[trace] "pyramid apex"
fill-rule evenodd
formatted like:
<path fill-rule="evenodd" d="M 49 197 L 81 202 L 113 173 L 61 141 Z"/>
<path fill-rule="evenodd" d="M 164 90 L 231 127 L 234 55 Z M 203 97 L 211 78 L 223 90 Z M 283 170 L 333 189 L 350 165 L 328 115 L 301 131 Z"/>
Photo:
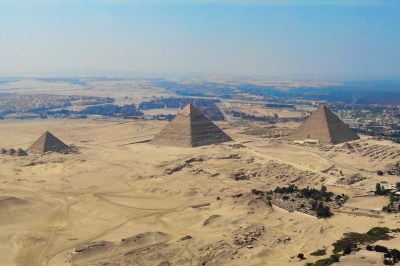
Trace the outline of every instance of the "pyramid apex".
<path fill-rule="evenodd" d="M 333 112 L 325 105 L 320 105 L 319 108 L 314 112 L 321 112 L 325 113 L 325 115 L 329 112 Z"/>
<path fill-rule="evenodd" d="M 202 113 L 197 109 L 193 103 L 190 103 L 188 104 L 184 107 L 180 113 L 181 114 L 186 116 L 193 115 L 198 115 Z"/>

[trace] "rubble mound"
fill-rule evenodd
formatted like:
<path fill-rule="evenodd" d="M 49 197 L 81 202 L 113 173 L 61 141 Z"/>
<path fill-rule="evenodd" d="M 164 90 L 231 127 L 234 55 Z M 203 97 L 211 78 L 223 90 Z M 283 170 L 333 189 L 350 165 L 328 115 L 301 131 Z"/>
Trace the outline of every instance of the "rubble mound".
<path fill-rule="evenodd" d="M 257 136 L 263 138 L 281 138 L 286 137 L 292 133 L 293 131 L 292 129 L 288 128 L 267 127 L 246 127 L 241 133 L 241 134 L 248 135 Z"/>
<path fill-rule="evenodd" d="M 400 176 L 400 162 L 396 162 L 396 163 L 386 165 L 385 170 L 389 175 L 393 175 Z"/>

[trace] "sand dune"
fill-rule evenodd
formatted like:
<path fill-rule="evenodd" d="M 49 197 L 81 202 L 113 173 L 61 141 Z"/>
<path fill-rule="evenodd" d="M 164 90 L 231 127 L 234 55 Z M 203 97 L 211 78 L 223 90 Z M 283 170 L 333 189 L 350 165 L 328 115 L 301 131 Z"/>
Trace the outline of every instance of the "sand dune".
<path fill-rule="evenodd" d="M 325 247 L 331 253 L 331 245 L 346 232 L 365 232 L 374 226 L 399 227 L 398 215 L 379 212 L 379 218 L 370 215 L 370 209 L 377 210 L 385 202 L 385 198 L 363 197 L 378 182 L 385 181 L 392 185 L 399 178 L 394 176 L 378 177 L 374 171 L 388 163 L 395 163 L 397 159 L 372 159 L 361 151 L 349 154 L 338 146 L 321 147 L 311 146 L 296 146 L 278 139 L 245 135 L 242 128 L 224 124 L 227 132 L 236 142 L 195 148 L 165 148 L 144 143 L 130 144 L 138 140 L 148 140 L 166 124 L 162 122 L 41 120 L 15 123 L 0 122 L 1 147 L 27 147 L 44 131 L 48 129 L 67 144 L 73 144 L 79 148 L 79 154 L 60 154 L 54 153 L 22 157 L 0 156 L 0 240 L 7 245 L 0 245 L 0 255 L 3 265 L 288 265 L 304 265 L 295 255 L 303 252 L 309 262 L 319 259 L 308 254 Z M 273 205 L 265 198 L 251 192 L 252 189 L 268 191 L 289 183 L 302 187 L 319 187 L 326 183 L 330 191 L 347 194 L 350 198 L 342 210 L 329 219 L 320 219 L 298 212 L 289 212 Z M 385 142 L 377 142 L 364 139 L 359 141 L 361 146 L 381 145 L 394 150 L 398 146 Z M 340 179 L 359 173 L 365 178 L 350 185 Z M 342 261 L 360 262 L 357 256 Z M 371 264 L 376 260 L 366 258 L 363 265 Z"/>

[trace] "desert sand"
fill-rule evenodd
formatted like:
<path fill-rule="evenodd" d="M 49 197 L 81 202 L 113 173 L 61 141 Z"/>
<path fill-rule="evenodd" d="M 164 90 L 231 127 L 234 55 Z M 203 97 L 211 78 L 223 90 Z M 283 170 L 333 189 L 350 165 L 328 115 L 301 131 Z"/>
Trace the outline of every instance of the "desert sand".
<path fill-rule="evenodd" d="M 167 122 L 94 119 L 84 120 L 0 121 L 0 148 L 27 148 L 47 129 L 67 144 L 78 146 L 79 154 L 30 154 L 24 157 L 0 155 L 0 247 L 1 265 L 302 265 L 320 258 L 308 255 L 319 249 L 327 249 L 328 257 L 332 250 L 331 244 L 348 232 L 365 232 L 375 226 L 400 227 L 399 214 L 388 214 L 379 210 L 388 202 L 386 198 L 367 195 L 377 182 L 385 181 L 389 185 L 399 181 L 399 176 L 376 176 L 376 169 L 382 169 L 388 163 L 398 161 L 398 146 L 389 142 L 372 140 L 365 137 L 355 142 L 359 145 L 356 151 L 344 150 L 341 145 L 295 145 L 280 137 L 265 137 L 243 133 L 247 127 L 263 127 L 256 124 L 243 125 L 219 124 L 234 141 L 221 144 L 192 148 L 159 147 L 146 142 L 163 128 Z M 348 195 L 350 200 L 330 218 L 323 219 L 297 212 L 289 212 L 262 200 L 251 192 L 251 188 L 266 191 L 292 183 L 300 187 L 319 187 L 324 184 L 335 193 Z M 354 254 L 342 259 L 340 265 L 382 265 L 383 256 L 375 252 L 362 251 L 369 254 Z M 398 247 L 400 237 L 398 232 L 393 240 L 383 242 L 392 247 Z M 348 179 L 356 173 L 364 178 L 349 185 Z M 308 259 L 301 261 L 295 257 L 301 252 Z M 234 180 L 239 175 L 244 180 Z"/>

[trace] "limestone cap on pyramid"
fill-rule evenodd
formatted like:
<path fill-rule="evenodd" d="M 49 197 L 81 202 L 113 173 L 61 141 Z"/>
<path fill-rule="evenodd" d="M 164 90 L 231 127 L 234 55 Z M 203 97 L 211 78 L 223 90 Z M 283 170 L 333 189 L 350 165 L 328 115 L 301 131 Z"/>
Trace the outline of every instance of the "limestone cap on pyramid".
<path fill-rule="evenodd" d="M 27 151 L 35 153 L 42 153 L 51 152 L 53 151 L 58 152 L 63 151 L 68 149 L 68 146 L 59 139 L 53 135 L 53 134 L 48 131 L 47 131 L 41 135 L 28 149 Z"/>
<path fill-rule="evenodd" d="M 192 147 L 221 143 L 233 140 L 217 126 L 206 117 L 202 113 L 194 104 L 187 104 L 178 115 L 155 136 L 151 142 L 151 144 L 165 146 Z"/>
<path fill-rule="evenodd" d="M 194 116 L 203 115 L 195 106 L 193 103 L 189 103 L 181 110 L 180 114 L 186 116 L 190 116 L 188 115 Z"/>
<path fill-rule="evenodd" d="M 293 140 L 297 140 L 314 139 L 319 141 L 319 143 L 326 144 L 337 144 L 360 139 L 360 137 L 352 131 L 348 125 L 346 124 L 338 117 L 327 107 L 322 104 L 318 109 L 297 128 L 293 133 L 288 136 L 288 139 Z"/>

